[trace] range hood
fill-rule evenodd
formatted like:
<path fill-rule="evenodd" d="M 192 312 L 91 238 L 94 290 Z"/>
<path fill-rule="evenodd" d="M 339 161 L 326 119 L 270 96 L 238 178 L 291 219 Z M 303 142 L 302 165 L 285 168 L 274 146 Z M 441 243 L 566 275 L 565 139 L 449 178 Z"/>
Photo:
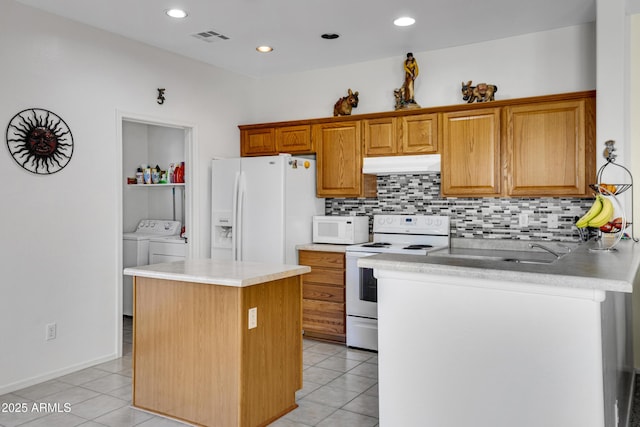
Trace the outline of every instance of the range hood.
<path fill-rule="evenodd" d="M 420 155 L 377 157 L 365 157 L 363 160 L 363 173 L 368 174 L 382 175 L 395 174 L 416 174 L 430 172 L 440 172 L 440 154 L 431 154 L 429 155 Z"/>

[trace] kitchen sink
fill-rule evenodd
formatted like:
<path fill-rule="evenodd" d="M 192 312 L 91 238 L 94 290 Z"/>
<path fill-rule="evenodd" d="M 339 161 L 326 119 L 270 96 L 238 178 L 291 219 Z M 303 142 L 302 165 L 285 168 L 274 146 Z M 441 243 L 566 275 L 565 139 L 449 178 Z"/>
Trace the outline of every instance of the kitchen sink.
<path fill-rule="evenodd" d="M 507 250 L 485 249 L 455 248 L 454 247 L 428 252 L 428 257 L 439 257 L 463 259 L 494 262 L 504 262 L 526 264 L 552 264 L 570 252 L 555 253 L 539 250 Z"/>

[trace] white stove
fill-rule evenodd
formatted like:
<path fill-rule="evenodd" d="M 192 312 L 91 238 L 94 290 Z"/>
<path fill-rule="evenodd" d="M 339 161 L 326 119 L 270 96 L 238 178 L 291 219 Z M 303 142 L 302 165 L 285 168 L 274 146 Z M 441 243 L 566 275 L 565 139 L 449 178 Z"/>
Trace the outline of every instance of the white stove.
<path fill-rule="evenodd" d="M 357 262 L 358 258 L 385 253 L 420 255 L 426 255 L 430 251 L 450 246 L 450 222 L 448 216 L 408 215 L 373 215 L 373 240 L 367 243 L 347 246 L 346 251 L 346 315 L 347 331 L 346 336 L 347 346 L 372 350 L 377 350 L 377 282 L 372 269 L 358 267 Z"/>
<path fill-rule="evenodd" d="M 373 215 L 373 241 L 356 245 L 347 246 L 346 251 L 351 252 L 392 253 L 426 255 L 428 251 L 438 249 L 449 246 L 450 234 L 450 222 L 448 216 L 409 215 Z"/>

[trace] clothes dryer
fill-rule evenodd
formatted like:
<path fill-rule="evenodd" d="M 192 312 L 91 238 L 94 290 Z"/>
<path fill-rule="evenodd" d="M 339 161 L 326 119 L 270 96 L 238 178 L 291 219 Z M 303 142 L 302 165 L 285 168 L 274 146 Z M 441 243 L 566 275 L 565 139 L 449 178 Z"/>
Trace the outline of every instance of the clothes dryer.
<path fill-rule="evenodd" d="M 140 266 L 149 264 L 149 243 L 152 238 L 175 236 L 179 235 L 181 228 L 181 223 L 177 221 L 145 219 L 140 221 L 134 232 L 127 232 L 123 234 L 123 268 Z M 133 316 L 133 277 L 123 275 L 123 314 Z"/>
<path fill-rule="evenodd" d="M 171 237 L 154 238 L 150 239 L 149 246 L 149 264 L 153 264 L 177 261 L 182 261 L 186 259 L 187 251 L 187 247 L 186 240 L 178 236 L 169 236 Z"/>

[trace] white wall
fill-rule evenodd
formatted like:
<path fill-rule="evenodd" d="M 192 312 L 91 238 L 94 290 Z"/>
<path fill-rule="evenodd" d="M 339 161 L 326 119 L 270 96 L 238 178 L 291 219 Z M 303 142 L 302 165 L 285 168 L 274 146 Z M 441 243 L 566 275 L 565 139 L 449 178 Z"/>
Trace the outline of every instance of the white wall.
<path fill-rule="evenodd" d="M 640 75 L 640 13 L 630 17 L 630 75 L 635 76 Z M 631 170 L 635 177 L 640 177 L 640 120 L 636 120 L 630 119 L 629 122 Z M 640 292 L 634 292 L 633 297 L 634 353 L 635 361 L 634 365 L 636 369 L 640 369 Z M 630 104 L 629 117 L 634 118 L 640 117 L 640 83 L 636 77 L 630 80 L 629 94 L 630 92 Z M 640 225 L 640 186 L 636 179 L 636 184 L 633 189 L 634 205 L 634 215 L 633 222 Z M 640 228 L 635 228 L 640 231 Z"/>
<path fill-rule="evenodd" d="M 504 99 L 596 89 L 595 25 L 591 23 L 583 25 L 429 52 L 413 52 L 420 66 L 420 74 L 415 83 L 416 101 L 424 107 L 463 103 L 460 94 L 462 81 L 484 82 L 498 85 L 497 99 Z M 404 53 L 397 57 L 334 68 L 269 78 L 254 82 L 258 100 L 251 119 L 253 123 L 332 116 L 334 104 L 339 97 L 345 96 L 348 88 L 359 91 L 359 105 L 351 114 L 359 114 L 394 110 L 393 90 L 401 86 L 404 78 L 403 64 Z"/>
<path fill-rule="evenodd" d="M 35 176 L 21 169 L 8 155 L 0 156 L 0 175 L 7 184 L 1 189 L 6 208 L 2 217 L 9 226 L 2 239 L 0 299 L 0 334 L 4 351 L 0 352 L 0 393 L 22 387 L 117 355 L 119 248 L 121 244 L 121 157 L 116 120 L 123 112 L 194 125 L 199 157 L 197 177 L 198 225 L 202 238 L 198 253 L 208 255 L 210 228 L 209 159 L 215 156 L 227 157 L 239 155 L 237 124 L 330 116 L 335 99 L 345 94 L 348 87 L 360 91 L 361 104 L 353 114 L 393 110 L 393 89 L 402 85 L 402 52 L 395 58 L 260 80 L 251 80 L 20 5 L 12 0 L 0 0 L 0 54 L 3 58 L 0 115 L 6 121 L 26 107 L 47 108 L 60 115 L 71 128 L 76 143 L 73 157 L 67 168 L 51 176 Z M 498 99 L 595 89 L 595 25 L 586 25 L 432 52 L 414 52 L 422 70 L 416 85 L 416 99 L 423 107 L 460 103 L 460 82 L 464 80 L 485 81 L 499 85 Z M 45 323 L 58 322 L 58 339 L 44 342 Z M 157 87 L 167 88 L 165 105 L 156 104 Z"/>
<path fill-rule="evenodd" d="M 232 156 L 239 154 L 237 123 L 244 122 L 248 79 L 26 7 L 12 0 L 0 0 L 0 54 L 2 65 L 0 116 L 4 126 L 17 112 L 30 107 L 46 108 L 61 116 L 73 132 L 75 147 L 72 159 L 64 170 L 49 176 L 34 175 L 24 170 L 4 151 L 0 157 L 0 175 L 2 179 L 3 223 L 0 293 L 0 394 L 103 360 L 115 357 L 118 349 L 118 259 L 121 242 L 121 176 L 116 117 L 122 111 L 168 120 L 193 123 L 196 128 L 201 162 L 199 176 L 194 177 L 202 189 L 199 217 L 203 224 L 203 233 L 208 236 L 209 209 L 208 205 L 209 159 L 215 155 Z M 45 342 L 45 323 L 57 322 L 57 340 Z M 165 105 L 156 104 L 157 87 L 167 88 Z M 208 237 L 203 242 L 204 252 L 208 246 Z"/>
<path fill-rule="evenodd" d="M 134 231 L 140 219 L 149 218 L 149 191 L 139 191 L 143 189 L 129 189 L 126 185 L 126 178 L 134 174 L 130 171 L 135 171 L 140 165 L 142 158 L 146 163 L 148 156 L 148 126 L 144 124 L 131 122 L 123 122 L 122 126 L 123 154 L 122 168 L 123 206 L 123 231 L 128 232 Z"/>

